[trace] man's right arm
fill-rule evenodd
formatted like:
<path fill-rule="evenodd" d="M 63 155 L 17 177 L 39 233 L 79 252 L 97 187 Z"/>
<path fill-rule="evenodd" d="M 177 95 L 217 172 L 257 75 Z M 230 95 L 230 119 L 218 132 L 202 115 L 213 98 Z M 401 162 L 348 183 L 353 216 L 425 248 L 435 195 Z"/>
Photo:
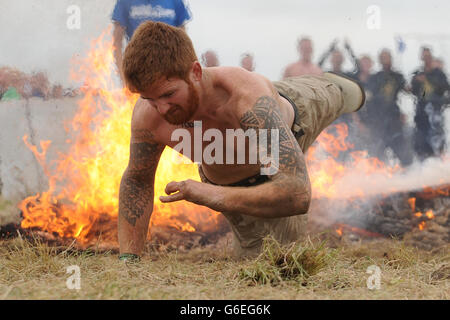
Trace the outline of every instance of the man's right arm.
<path fill-rule="evenodd" d="M 118 236 L 119 237 L 120 253 L 124 253 L 140 255 L 143 249 L 147 234 L 150 219 L 153 209 L 155 172 L 164 146 L 155 142 L 152 133 L 147 129 L 132 129 L 130 149 L 130 158 L 128 166 L 123 175 L 120 186 L 119 197 Z"/>

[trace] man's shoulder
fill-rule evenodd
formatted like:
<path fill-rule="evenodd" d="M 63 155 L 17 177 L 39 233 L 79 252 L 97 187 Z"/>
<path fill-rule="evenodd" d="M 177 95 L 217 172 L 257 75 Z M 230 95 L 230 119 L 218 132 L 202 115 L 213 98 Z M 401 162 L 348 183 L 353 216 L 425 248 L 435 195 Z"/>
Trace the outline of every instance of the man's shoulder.
<path fill-rule="evenodd" d="M 294 62 L 288 63 L 286 67 L 287 68 L 291 68 L 300 67 L 301 65 L 300 61 L 296 61 Z"/>
<path fill-rule="evenodd" d="M 144 129 L 152 131 L 156 129 L 158 124 L 158 120 L 154 109 L 145 99 L 139 98 L 134 106 L 132 118 L 131 125 L 132 130 L 139 130 Z"/>
<path fill-rule="evenodd" d="M 322 72 L 322 70 L 319 65 L 315 64 L 316 63 L 311 63 L 311 66 L 315 71 Z"/>
<path fill-rule="evenodd" d="M 266 77 L 258 73 L 248 71 L 240 67 L 215 67 L 215 72 L 217 79 L 228 89 L 232 91 L 232 93 L 245 91 L 246 92 L 255 88 L 269 81 Z"/>
<path fill-rule="evenodd" d="M 237 67 L 224 67 L 222 75 L 222 80 L 225 85 L 231 92 L 231 96 L 232 102 L 229 106 L 232 108 L 232 112 L 239 117 L 254 106 L 258 99 L 264 96 L 272 96 L 274 93 L 274 88 L 272 82 L 267 78 L 260 74 L 254 72 L 250 72 L 244 69 Z"/>

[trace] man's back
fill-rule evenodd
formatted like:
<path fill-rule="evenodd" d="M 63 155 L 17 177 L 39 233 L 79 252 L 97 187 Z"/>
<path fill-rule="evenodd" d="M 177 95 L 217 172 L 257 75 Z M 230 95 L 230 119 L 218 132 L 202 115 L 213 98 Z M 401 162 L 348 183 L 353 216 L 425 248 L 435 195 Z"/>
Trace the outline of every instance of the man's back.
<path fill-rule="evenodd" d="M 202 161 L 202 166 L 207 176 L 217 183 L 224 184 L 235 182 L 256 174 L 261 167 L 257 164 L 237 164 L 235 160 L 238 156 L 238 144 L 234 141 L 238 138 L 230 137 L 227 141 L 227 129 L 237 130 L 242 129 L 239 115 L 252 108 L 255 102 L 262 96 L 270 95 L 277 103 L 282 119 L 288 127 L 292 126 L 294 116 L 292 106 L 285 100 L 279 96 L 272 84 L 268 79 L 256 73 L 252 73 L 237 67 L 213 67 L 204 70 L 211 79 L 212 86 L 205 90 L 205 99 L 201 101 L 202 109 L 208 111 L 204 113 L 197 113 L 188 121 L 179 125 L 169 123 L 151 103 L 139 98 L 135 108 L 131 127 L 150 130 L 156 143 L 176 149 L 181 141 L 171 138 L 175 131 L 181 129 L 189 136 L 189 148 L 184 148 L 180 151 L 193 161 L 197 161 L 195 150 L 196 146 L 201 145 L 202 152 L 212 141 L 203 139 L 203 134 L 209 129 L 219 130 L 223 138 L 223 157 L 227 156 L 227 143 L 234 146 L 232 164 L 225 164 L 226 159 L 221 163 L 213 163 L 209 164 Z M 247 160 L 249 155 L 248 144 L 245 154 Z"/>

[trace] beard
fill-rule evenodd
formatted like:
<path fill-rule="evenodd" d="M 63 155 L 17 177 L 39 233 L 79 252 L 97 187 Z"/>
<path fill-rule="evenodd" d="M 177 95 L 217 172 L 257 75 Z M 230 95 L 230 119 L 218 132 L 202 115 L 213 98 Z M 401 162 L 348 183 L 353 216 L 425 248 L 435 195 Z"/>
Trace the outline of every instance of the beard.
<path fill-rule="evenodd" d="M 173 105 L 169 110 L 163 117 L 169 123 L 173 125 L 180 125 L 189 121 L 197 110 L 199 102 L 199 97 L 197 92 L 192 83 L 188 80 L 188 97 L 186 107 L 183 108 L 179 105 Z"/>

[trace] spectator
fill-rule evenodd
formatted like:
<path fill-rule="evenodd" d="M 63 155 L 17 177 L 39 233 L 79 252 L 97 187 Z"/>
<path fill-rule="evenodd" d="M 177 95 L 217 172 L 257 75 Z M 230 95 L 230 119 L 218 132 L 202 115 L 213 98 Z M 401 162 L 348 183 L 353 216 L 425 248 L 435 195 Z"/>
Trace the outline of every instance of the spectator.
<path fill-rule="evenodd" d="M 216 52 L 212 50 L 207 50 L 209 51 L 204 52 L 201 57 L 203 67 L 217 67 L 220 65 L 218 56 Z"/>
<path fill-rule="evenodd" d="M 360 81 L 360 83 L 364 86 L 366 86 L 370 76 L 371 76 L 372 72 L 371 71 L 373 66 L 373 62 L 369 55 L 362 55 L 358 61 L 358 69 L 356 73 L 355 74 L 355 78 Z"/>
<path fill-rule="evenodd" d="M 401 73 L 392 70 L 392 59 L 391 52 L 387 49 L 383 49 L 379 55 L 379 62 L 383 69 L 369 78 L 366 89 L 368 99 L 365 107 L 359 113 L 359 117 L 368 130 L 370 143 L 369 151 L 375 156 L 380 159 L 386 160 L 385 150 L 390 147 L 404 166 L 411 164 L 412 160 L 412 154 L 407 140 L 404 133 L 404 126 L 406 122 L 406 118 L 402 115 L 399 107 L 397 103 L 398 95 L 401 90 L 405 90 L 405 79 Z"/>
<path fill-rule="evenodd" d="M 138 26 L 145 21 L 150 20 L 163 22 L 173 26 L 184 28 L 186 23 L 191 19 L 191 14 L 189 9 L 183 0 L 117 0 L 112 16 L 114 27 L 113 35 L 114 45 L 114 55 L 121 80 L 122 78 L 123 41 L 124 37 L 129 40 Z"/>
<path fill-rule="evenodd" d="M 312 42 L 309 38 L 303 36 L 298 42 L 297 47 L 300 58 L 300 60 L 287 66 L 284 72 L 283 77 L 284 79 L 289 77 L 293 77 L 303 75 L 321 75 L 322 71 L 319 66 L 312 62 L 313 51 L 313 47 Z"/>
<path fill-rule="evenodd" d="M 6 76 L 6 72 L 5 67 L 1 67 L 3 68 L 0 68 L 0 101 L 3 95 L 7 90 Z"/>
<path fill-rule="evenodd" d="M 345 72 L 341 69 L 344 62 L 344 55 L 342 51 L 337 48 L 338 41 L 336 38 L 331 44 L 328 50 L 324 53 L 319 61 L 318 65 L 323 71 L 323 66 L 326 60 L 331 56 L 330 62 L 331 62 L 332 71 L 339 74 L 345 75 L 358 80 L 356 75 L 360 73 L 359 72 L 360 68 L 358 60 L 355 55 L 348 41 L 349 40 L 345 40 L 344 47 L 354 66 L 353 71 L 349 72 Z"/>
<path fill-rule="evenodd" d="M 32 75 L 29 80 L 29 84 L 31 85 L 31 96 L 34 97 L 39 97 L 44 99 L 48 99 L 49 98 L 51 94 L 50 83 L 48 79 L 46 74 L 43 72 L 37 72 Z"/>
<path fill-rule="evenodd" d="M 338 40 L 336 39 L 331 44 L 329 48 L 322 56 L 319 62 L 319 66 L 322 67 L 326 61 L 330 56 L 332 71 L 338 74 L 344 75 L 360 81 L 359 76 L 362 74 L 359 61 L 357 60 L 353 51 L 348 41 L 345 41 L 344 47 L 348 54 L 354 65 L 354 70 L 351 72 L 344 72 L 342 68 L 344 57 L 343 53 L 337 48 Z M 357 113 L 345 114 L 341 116 L 332 123 L 333 125 L 344 124 L 348 131 L 347 141 L 357 148 L 361 147 L 365 149 L 367 148 L 367 144 L 361 145 L 360 129 L 362 128 L 361 121 L 358 116 L 359 112 Z M 351 150 L 347 150 L 340 153 L 338 160 L 343 162 L 344 161 L 351 160 Z M 365 82 L 360 84 L 364 86 Z M 368 71 L 370 75 L 370 67 Z M 363 70 L 367 72 L 367 69 Z"/>
<path fill-rule="evenodd" d="M 443 73 L 444 71 L 444 63 L 442 59 L 440 58 L 436 58 L 433 60 L 432 67 L 435 68 L 436 68 L 442 71 Z"/>
<path fill-rule="evenodd" d="M 339 74 L 343 74 L 342 67 L 344 60 L 344 59 L 343 55 L 341 51 L 337 49 L 335 49 L 331 54 L 331 59 L 332 71 Z"/>
<path fill-rule="evenodd" d="M 62 99 L 64 95 L 64 90 L 62 85 L 58 84 L 59 85 L 54 85 L 52 88 L 52 92 L 51 94 L 52 98 L 57 99 Z"/>
<path fill-rule="evenodd" d="M 24 87 L 26 80 L 27 76 L 22 72 L 14 68 L 6 67 L 0 67 L 0 91 L 2 100 L 14 100 L 21 99 L 24 95 Z"/>
<path fill-rule="evenodd" d="M 449 84 L 446 76 L 440 69 L 435 67 L 432 53 L 430 48 L 424 46 L 421 51 L 421 58 L 424 66 L 415 72 L 411 83 L 412 93 L 417 97 L 416 106 L 416 112 L 414 120 L 416 126 L 414 136 L 414 149 L 420 160 L 424 159 L 431 156 L 438 156 L 443 152 L 445 145 L 445 135 L 443 127 L 443 110 L 445 102 L 444 93 L 449 90 Z"/>
<path fill-rule="evenodd" d="M 241 59 L 240 63 L 241 67 L 251 72 L 253 72 L 255 69 L 254 61 L 254 57 L 252 54 L 248 53 L 244 53 L 241 57 Z"/>

